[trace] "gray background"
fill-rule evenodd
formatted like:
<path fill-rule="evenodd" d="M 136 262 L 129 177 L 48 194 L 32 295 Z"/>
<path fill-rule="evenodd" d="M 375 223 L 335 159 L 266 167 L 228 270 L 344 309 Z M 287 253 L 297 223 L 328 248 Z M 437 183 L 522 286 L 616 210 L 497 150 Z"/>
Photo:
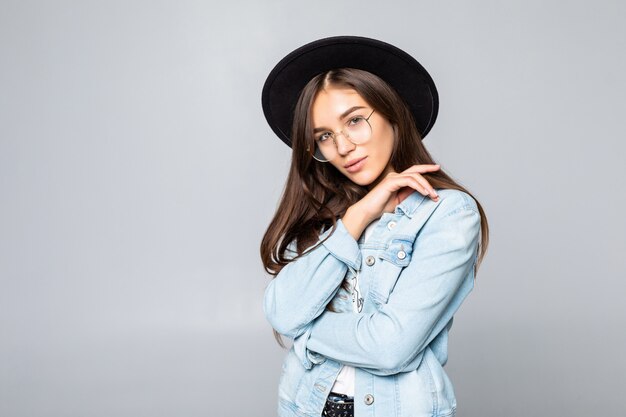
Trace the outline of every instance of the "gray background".
<path fill-rule="evenodd" d="M 260 262 L 259 243 L 278 202 L 289 164 L 290 150 L 273 135 L 261 113 L 260 92 L 267 73 L 283 55 L 306 42 L 329 35 L 352 34 L 379 38 L 405 49 L 423 63 L 438 84 L 441 100 L 440 117 L 425 143 L 445 169 L 473 192 L 486 209 L 491 228 L 491 246 L 477 278 L 477 286 L 456 317 L 447 368 L 456 389 L 461 416 L 624 415 L 626 379 L 625 234 L 624 100 L 626 91 L 626 4 L 622 1 L 406 1 L 402 2 L 184 1 L 1 1 L 0 12 L 0 416 L 274 416 L 279 367 L 284 353 L 276 344 L 261 311 L 262 292 L 269 279 Z"/>

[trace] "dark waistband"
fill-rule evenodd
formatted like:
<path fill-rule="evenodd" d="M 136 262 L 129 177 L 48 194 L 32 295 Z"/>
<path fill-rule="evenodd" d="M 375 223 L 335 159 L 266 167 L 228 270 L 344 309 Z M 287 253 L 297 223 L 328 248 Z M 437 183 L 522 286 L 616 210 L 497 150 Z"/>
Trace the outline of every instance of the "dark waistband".
<path fill-rule="evenodd" d="M 354 397 L 339 393 L 332 392 L 328 395 L 327 400 L 327 402 L 340 403 L 353 403 L 354 401 Z"/>
<path fill-rule="evenodd" d="M 344 394 L 340 394 L 331 392 L 327 398 L 322 414 L 323 417 L 354 417 L 354 399 Z"/>

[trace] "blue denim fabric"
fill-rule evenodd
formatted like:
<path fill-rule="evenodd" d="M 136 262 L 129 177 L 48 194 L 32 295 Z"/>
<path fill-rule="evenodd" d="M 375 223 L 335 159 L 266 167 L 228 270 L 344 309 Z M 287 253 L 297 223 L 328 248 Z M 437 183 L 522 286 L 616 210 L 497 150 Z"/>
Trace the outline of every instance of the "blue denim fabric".
<path fill-rule="evenodd" d="M 266 288 L 264 299 L 264 312 L 269 323 L 281 334 L 294 340 L 284 362 L 278 390 L 278 415 L 282 417 L 301 416 L 319 417 L 331 388 L 343 364 L 355 366 L 355 417 L 455 416 L 456 400 L 452 384 L 443 368 L 447 360 L 447 342 L 454 315 L 473 287 L 480 232 L 480 217 L 476 203 L 466 192 L 448 189 L 437 189 L 440 199 L 436 202 L 415 192 L 399 204 L 393 213 L 384 213 L 367 242 L 357 241 L 348 233 L 342 221 L 338 219 L 336 231 L 319 247 L 285 266 Z M 349 270 L 358 272 L 365 305 L 361 313 L 353 313 L 349 298 L 339 286 Z M 325 311 L 325 306 L 333 299 L 338 312 Z M 331 234 L 329 229 L 320 234 L 320 240 Z"/>

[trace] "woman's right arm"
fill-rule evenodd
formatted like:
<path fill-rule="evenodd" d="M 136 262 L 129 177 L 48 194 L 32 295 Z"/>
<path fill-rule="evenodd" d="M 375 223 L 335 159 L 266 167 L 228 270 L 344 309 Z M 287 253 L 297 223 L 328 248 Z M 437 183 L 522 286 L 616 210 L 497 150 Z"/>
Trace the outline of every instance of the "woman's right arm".
<path fill-rule="evenodd" d="M 294 339 L 304 333 L 308 324 L 321 315 L 338 290 L 349 267 L 353 273 L 361 268 L 361 254 L 357 240 L 366 226 L 384 212 L 392 212 L 397 203 L 393 200 L 404 187 L 409 187 L 437 199 L 437 195 L 426 179 L 419 173 L 438 170 L 440 165 L 415 165 L 400 173 L 391 172 L 360 201 L 349 207 L 342 219 L 337 220 L 336 230 L 326 241 L 313 250 L 286 265 L 270 283 L 264 293 L 264 312 L 268 321 L 277 332 L 287 337 Z M 329 229 L 320 235 L 320 240 L 324 239 L 333 229 Z"/>
<path fill-rule="evenodd" d="M 293 339 L 303 333 L 307 325 L 321 314 L 332 299 L 342 283 L 348 269 L 358 270 L 361 263 L 361 253 L 357 242 L 347 229 L 342 219 L 339 219 L 334 233 L 323 243 L 313 250 L 284 266 L 278 274 L 269 284 L 265 291 L 264 298 L 264 312 L 268 321 L 277 332 L 285 336 Z M 320 235 L 320 240 L 324 239 L 332 231 L 329 229 Z"/>

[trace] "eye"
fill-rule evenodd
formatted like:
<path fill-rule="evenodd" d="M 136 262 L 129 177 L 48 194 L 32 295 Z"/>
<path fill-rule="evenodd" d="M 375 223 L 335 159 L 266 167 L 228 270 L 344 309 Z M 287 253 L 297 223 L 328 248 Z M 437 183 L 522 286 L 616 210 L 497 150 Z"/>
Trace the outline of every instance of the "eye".
<path fill-rule="evenodd" d="M 332 134 L 329 132 L 325 132 L 315 138 L 316 142 L 320 142 L 320 143 L 332 138 Z"/>
<path fill-rule="evenodd" d="M 355 126 L 361 123 L 365 120 L 364 117 L 360 116 L 356 116 L 352 118 L 347 122 L 347 126 Z"/>

